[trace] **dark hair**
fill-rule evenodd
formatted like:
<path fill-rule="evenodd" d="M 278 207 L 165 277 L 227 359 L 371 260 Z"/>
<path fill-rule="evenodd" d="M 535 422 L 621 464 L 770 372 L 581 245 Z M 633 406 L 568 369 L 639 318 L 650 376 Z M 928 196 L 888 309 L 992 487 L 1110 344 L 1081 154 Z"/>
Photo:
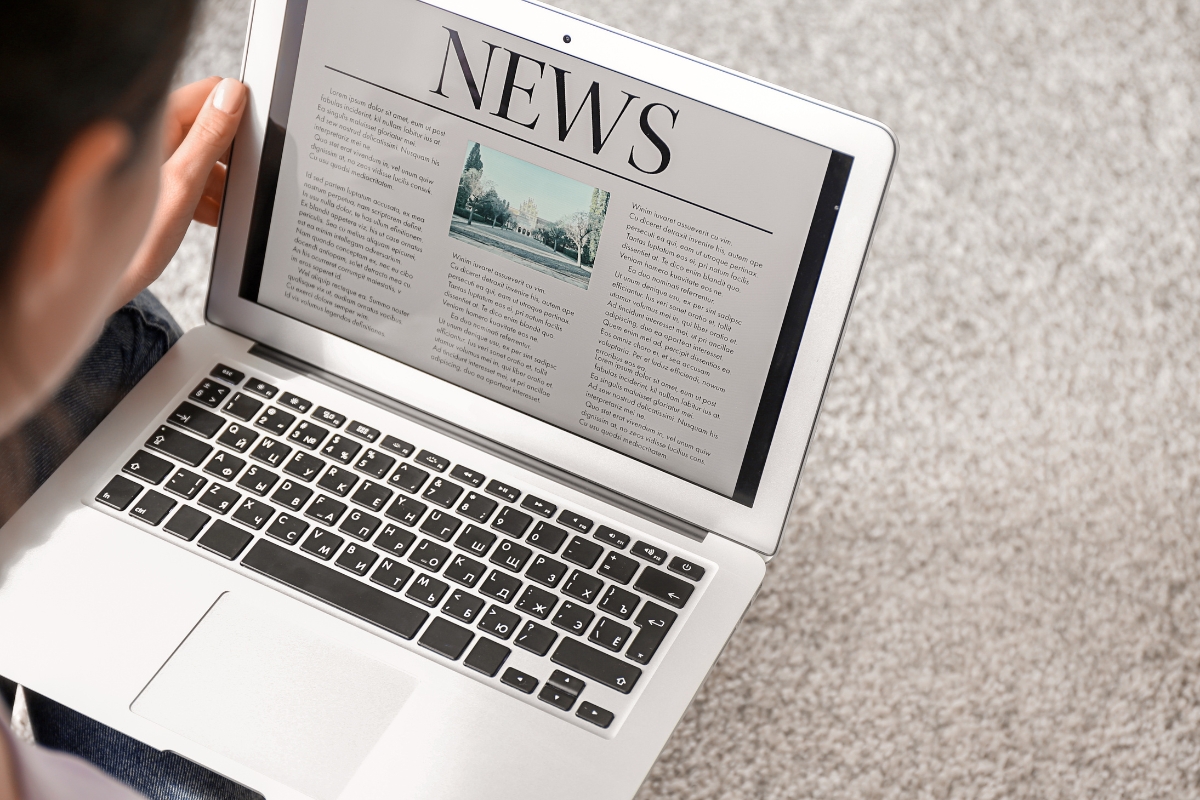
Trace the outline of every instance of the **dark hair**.
<path fill-rule="evenodd" d="M 139 140 L 165 97 L 183 49 L 195 7 L 195 0 L 27 0 L 8 4 L 0 28 L 0 285 L 21 241 L 22 235 L 60 158 L 72 140 L 87 126 L 104 118 L 121 120 Z"/>

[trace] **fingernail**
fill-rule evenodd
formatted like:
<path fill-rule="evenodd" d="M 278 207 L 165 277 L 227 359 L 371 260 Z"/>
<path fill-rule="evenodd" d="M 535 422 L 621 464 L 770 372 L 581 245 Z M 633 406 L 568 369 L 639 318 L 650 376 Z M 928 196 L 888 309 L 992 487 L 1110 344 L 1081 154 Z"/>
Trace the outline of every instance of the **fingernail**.
<path fill-rule="evenodd" d="M 226 78 L 219 83 L 213 95 L 213 106 L 218 110 L 228 114 L 235 114 L 241 106 L 243 94 L 242 85 L 234 79 Z"/>

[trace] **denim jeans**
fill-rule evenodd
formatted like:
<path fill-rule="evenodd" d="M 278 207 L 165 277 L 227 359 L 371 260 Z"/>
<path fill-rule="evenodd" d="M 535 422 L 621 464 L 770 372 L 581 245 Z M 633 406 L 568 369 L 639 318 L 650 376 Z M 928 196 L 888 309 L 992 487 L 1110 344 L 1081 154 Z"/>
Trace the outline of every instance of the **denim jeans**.
<path fill-rule="evenodd" d="M 41 411 L 0 443 L 0 524 L 7 520 L 183 334 L 169 312 L 146 290 L 109 319 L 100 338 L 82 360 L 66 384 Z M 175 754 L 163 753 L 45 697 L 26 690 L 26 700 L 34 734 L 40 745 L 80 756 L 146 796 L 168 800 L 238 800 L 262 797 Z"/>

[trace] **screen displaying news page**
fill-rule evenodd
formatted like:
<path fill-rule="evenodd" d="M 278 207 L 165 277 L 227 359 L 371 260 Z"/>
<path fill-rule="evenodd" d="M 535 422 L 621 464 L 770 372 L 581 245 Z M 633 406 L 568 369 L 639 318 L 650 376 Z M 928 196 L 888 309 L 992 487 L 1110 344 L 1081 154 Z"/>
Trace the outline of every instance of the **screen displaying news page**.
<path fill-rule="evenodd" d="M 734 492 L 831 154 L 829 149 L 413 0 L 308 0 L 257 302 L 729 497 Z"/>

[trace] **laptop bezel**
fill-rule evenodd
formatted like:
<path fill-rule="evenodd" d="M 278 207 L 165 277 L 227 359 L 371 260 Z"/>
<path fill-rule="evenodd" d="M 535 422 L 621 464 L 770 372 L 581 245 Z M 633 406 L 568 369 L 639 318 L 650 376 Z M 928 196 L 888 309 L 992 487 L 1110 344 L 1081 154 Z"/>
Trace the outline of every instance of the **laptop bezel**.
<path fill-rule="evenodd" d="M 205 317 L 211 322 L 451 423 L 765 554 L 775 553 L 804 461 L 895 158 L 895 141 L 889 130 L 878 123 L 557 10 L 525 0 L 420 0 L 425 3 L 784 131 L 849 155 L 854 160 L 754 504 L 748 507 L 661 470 L 239 296 L 240 281 L 287 4 L 286 0 L 255 0 L 243 66 L 243 79 L 250 88 L 250 101 L 233 151 Z M 564 47 L 563 34 L 571 34 L 569 49 Z"/>

